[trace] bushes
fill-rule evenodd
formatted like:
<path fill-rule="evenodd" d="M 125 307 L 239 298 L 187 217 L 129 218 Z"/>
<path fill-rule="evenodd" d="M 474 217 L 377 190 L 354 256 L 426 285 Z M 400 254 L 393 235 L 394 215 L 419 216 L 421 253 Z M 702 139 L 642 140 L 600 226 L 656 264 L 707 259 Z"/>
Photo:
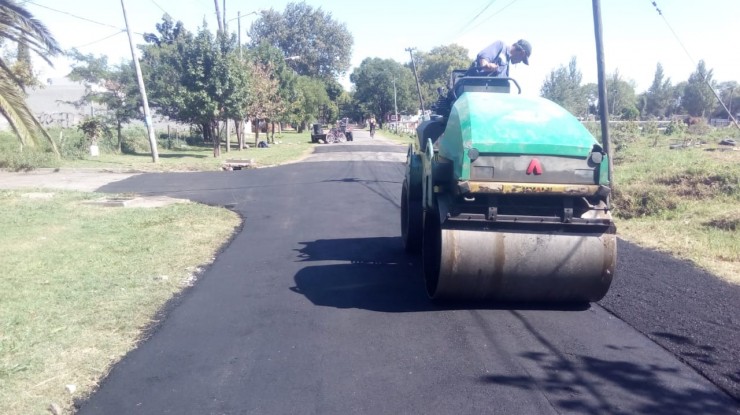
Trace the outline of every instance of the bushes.
<path fill-rule="evenodd" d="M 614 210 L 617 217 L 624 219 L 629 219 L 648 216 L 659 216 L 676 209 L 678 205 L 678 198 L 670 192 L 665 187 L 656 185 L 627 185 L 625 186 L 616 186 L 613 193 Z"/>
<path fill-rule="evenodd" d="M 667 135 L 680 135 L 686 133 L 687 129 L 686 124 L 682 121 L 677 119 L 673 119 L 666 128 L 664 133 Z"/>
<path fill-rule="evenodd" d="M 10 152 L 2 152 L 0 155 L 0 168 L 12 171 L 29 171 L 38 168 L 57 168 L 61 166 L 60 162 L 52 152 L 42 150 L 33 148 L 27 149 L 21 152 L 17 150 Z"/>

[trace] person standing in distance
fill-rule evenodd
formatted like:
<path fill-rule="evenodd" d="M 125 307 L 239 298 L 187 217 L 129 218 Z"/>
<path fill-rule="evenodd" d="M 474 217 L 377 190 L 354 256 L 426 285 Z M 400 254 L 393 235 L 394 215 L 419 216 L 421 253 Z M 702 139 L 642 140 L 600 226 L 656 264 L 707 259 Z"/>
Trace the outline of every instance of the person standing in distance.
<path fill-rule="evenodd" d="M 531 44 L 523 38 L 511 45 L 508 45 L 499 40 L 494 42 L 479 52 L 475 60 L 469 69 L 466 75 L 471 76 L 484 76 L 509 77 L 509 65 L 522 62 L 528 66 L 532 48 Z"/>

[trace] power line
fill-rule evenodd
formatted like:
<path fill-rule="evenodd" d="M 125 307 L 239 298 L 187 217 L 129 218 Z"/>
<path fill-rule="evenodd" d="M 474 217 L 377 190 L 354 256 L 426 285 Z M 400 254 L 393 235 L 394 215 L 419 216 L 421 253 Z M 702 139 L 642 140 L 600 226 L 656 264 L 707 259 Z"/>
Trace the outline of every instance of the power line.
<path fill-rule="evenodd" d="M 82 20 L 92 23 L 113 28 L 123 30 L 122 28 L 108 24 L 100 22 L 94 20 L 79 16 L 75 15 L 71 13 L 56 9 L 43 5 L 42 5 L 30 0 L 28 0 L 27 3 L 59 13 L 63 14 Z"/>
<path fill-rule="evenodd" d="M 474 26 L 464 29 L 459 33 L 455 36 L 460 36 L 460 35 L 468 32 L 476 28 L 490 20 L 492 18 L 500 14 L 505 10 L 518 1 L 519 0 L 512 0 L 512 1 L 490 15 L 483 20 L 479 22 Z M 495 1 L 491 1 L 481 13 L 491 5 Z M 479 17 L 477 15 L 471 22 Z"/>
<path fill-rule="evenodd" d="M 656 1 L 652 1 L 652 4 L 655 8 L 657 12 L 660 16 L 675 38 L 681 46 L 688 57 L 692 64 L 696 65 L 696 63 L 686 47 L 676 33 L 663 14 L 661 9 L 658 6 Z"/>
<path fill-rule="evenodd" d="M 126 31 L 122 29 L 110 35 L 100 39 L 81 45 L 73 47 L 76 49 L 79 49 L 98 43 L 106 40 L 125 32 Z"/>
<path fill-rule="evenodd" d="M 655 8 L 657 12 L 662 18 L 665 23 L 674 36 L 685 52 L 690 61 L 695 65 L 697 65 L 686 47 L 671 26 L 663 14 L 661 9 L 658 6 L 656 0 L 651 2 Z M 702 76 L 702 80 L 713 94 L 717 100 L 724 109 L 736 127 L 740 130 L 740 126 L 723 102 L 716 91 L 708 81 L 706 76 Z"/>
<path fill-rule="evenodd" d="M 471 24 L 487 10 L 496 0 L 491 0 L 488 4 L 471 19 L 461 27 L 460 32 L 459 30 L 458 35 L 465 30 L 465 28 Z"/>
<path fill-rule="evenodd" d="M 508 8 L 509 7 L 518 1 L 519 0 L 512 0 L 512 1 L 491 15 L 489 16 L 484 20 L 478 23 L 478 24 L 471 28 L 471 30 L 476 28 L 490 20 L 492 18 L 498 15 Z"/>
<path fill-rule="evenodd" d="M 151 0 L 154 5 L 158 8 L 164 13 L 171 16 L 168 12 L 159 5 L 155 0 Z"/>
<path fill-rule="evenodd" d="M 110 24 L 104 23 L 87 18 L 70 13 L 65 11 L 52 8 L 35 2 L 31 0 L 26 0 L 27 3 L 55 12 L 67 15 L 71 17 L 92 23 L 99 25 L 108 27 L 116 29 L 120 31 L 125 31 L 126 29 L 116 26 Z M 143 33 L 131 32 L 140 35 L 144 35 Z"/>

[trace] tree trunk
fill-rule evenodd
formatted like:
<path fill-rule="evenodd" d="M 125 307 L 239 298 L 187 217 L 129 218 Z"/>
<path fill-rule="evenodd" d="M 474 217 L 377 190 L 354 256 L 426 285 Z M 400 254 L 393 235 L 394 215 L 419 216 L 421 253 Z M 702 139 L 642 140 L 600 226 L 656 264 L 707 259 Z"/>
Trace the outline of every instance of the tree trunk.
<path fill-rule="evenodd" d="M 221 153 L 220 140 L 220 136 L 218 130 L 218 121 L 214 120 L 211 124 L 211 132 L 213 139 L 213 154 L 216 158 L 220 157 Z"/>
<path fill-rule="evenodd" d="M 226 116 L 224 119 L 225 143 L 225 150 L 227 153 L 230 152 L 230 137 L 228 123 L 228 119 Z"/>
<path fill-rule="evenodd" d="M 244 148 L 244 144 L 242 126 L 242 121 L 238 119 L 233 120 L 235 132 L 237 139 L 237 146 L 238 150 L 243 150 Z"/>
<path fill-rule="evenodd" d="M 279 123 L 275 122 L 277 121 L 272 121 L 272 137 L 271 141 L 274 145 L 274 138 L 276 127 L 279 128 Z"/>
<path fill-rule="evenodd" d="M 118 153 L 122 155 L 122 124 L 120 120 L 117 120 L 117 127 L 118 149 Z"/>
<path fill-rule="evenodd" d="M 255 118 L 254 120 L 255 130 L 255 140 L 254 144 L 255 148 L 256 148 L 259 142 L 259 138 L 260 128 L 259 119 Z"/>

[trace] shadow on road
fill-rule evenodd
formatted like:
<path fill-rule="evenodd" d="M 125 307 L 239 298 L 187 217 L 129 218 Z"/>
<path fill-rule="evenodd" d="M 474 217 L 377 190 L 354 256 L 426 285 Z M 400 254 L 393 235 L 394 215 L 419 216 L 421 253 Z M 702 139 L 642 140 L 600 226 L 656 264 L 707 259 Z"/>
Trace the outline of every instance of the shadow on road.
<path fill-rule="evenodd" d="M 447 310 L 489 309 L 506 310 L 545 310 L 582 311 L 589 308 L 589 304 L 567 305 L 531 303 L 505 303 L 486 301 L 433 302 L 426 295 L 420 256 L 409 256 L 404 252 L 401 237 L 377 237 L 373 238 L 359 238 L 320 240 L 309 242 L 299 242 L 305 246 L 298 250 L 300 262 L 343 262 L 338 264 L 325 264 L 304 267 L 294 276 L 295 284 L 292 290 L 305 296 L 315 305 L 342 308 L 353 308 L 384 312 L 417 312 Z"/>
<path fill-rule="evenodd" d="M 481 382 L 507 386 L 528 390 L 540 389 L 548 394 L 551 403 L 560 413 L 579 414 L 629 414 L 633 413 L 674 415 L 721 414 L 731 414 L 736 413 L 730 398 L 715 390 L 702 390 L 695 388 L 681 388 L 668 384 L 658 377 L 662 374 L 673 375 L 677 369 L 653 364 L 649 365 L 638 364 L 630 361 L 610 361 L 582 355 L 570 356 L 568 361 L 556 355 L 533 352 L 519 354 L 521 357 L 534 361 L 546 372 L 545 376 L 538 378 L 523 376 L 484 376 L 480 378 Z M 600 385 L 609 383 L 633 395 L 636 401 L 629 410 L 620 409 L 608 404 L 612 397 L 599 394 Z M 600 380 L 597 384 L 593 381 L 594 377 Z M 584 373 L 588 374 L 588 378 L 582 377 Z"/>
<path fill-rule="evenodd" d="M 624 360 L 606 360 L 592 356 L 565 354 L 534 328 L 523 315 L 515 311 L 511 312 L 548 352 L 523 352 L 518 355 L 535 363 L 546 374 L 539 378 L 535 377 L 490 375 L 481 377 L 481 382 L 508 386 L 523 389 L 537 389 L 545 391 L 555 408 L 566 413 L 589 414 L 605 413 L 614 414 L 643 413 L 648 414 L 727 414 L 736 413 L 731 399 L 719 391 L 678 386 L 665 381 L 673 376 L 680 376 L 678 367 L 666 367 L 655 363 L 645 364 Z M 608 403 L 613 401 L 612 396 L 607 396 L 602 388 L 603 384 L 611 384 L 634 396 L 631 408 L 627 410 L 614 407 Z M 625 347 L 610 345 L 608 349 L 621 350 Z"/>

